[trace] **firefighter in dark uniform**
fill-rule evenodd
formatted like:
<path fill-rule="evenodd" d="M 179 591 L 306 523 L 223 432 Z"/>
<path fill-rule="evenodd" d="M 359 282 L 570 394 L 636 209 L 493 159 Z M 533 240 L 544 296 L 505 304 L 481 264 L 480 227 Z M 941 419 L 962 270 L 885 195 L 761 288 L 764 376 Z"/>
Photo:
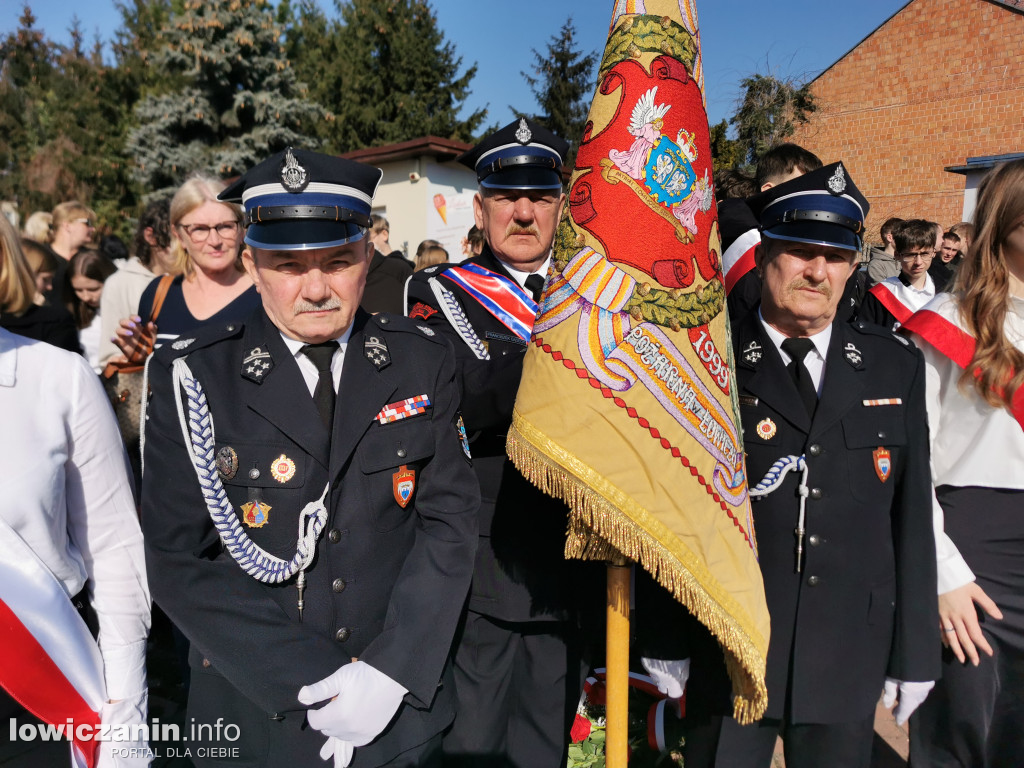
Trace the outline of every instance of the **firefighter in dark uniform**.
<path fill-rule="evenodd" d="M 837 305 L 855 264 L 868 205 L 841 163 L 834 163 L 773 189 L 758 212 L 763 237 L 755 258 L 763 286 L 760 308 L 740 320 L 733 329 L 739 399 L 759 558 L 772 625 L 767 664 L 768 709 L 762 721 L 741 727 L 731 718 L 691 732 L 688 766 L 713 764 L 725 768 L 769 768 L 777 735 L 783 737 L 787 767 L 869 766 L 875 708 L 884 687 L 890 700 L 898 692 L 897 718 L 905 720 L 926 695 L 938 674 L 936 590 L 923 362 L 918 349 L 884 329 L 837 320 Z M 694 657 L 688 702 L 697 714 L 727 687 L 727 680 L 711 680 L 719 669 Z"/>
<path fill-rule="evenodd" d="M 466 620 L 457 645 L 455 666 L 460 713 L 444 744 L 446 766 L 517 766 L 523 768 L 564 767 L 569 723 L 581 690 L 578 639 L 573 605 L 577 598 L 571 577 L 583 564 L 563 560 L 567 508 L 526 481 L 506 458 L 505 444 L 526 350 L 563 201 L 561 166 L 568 144 L 525 118 L 497 131 L 459 159 L 477 172 L 480 188 L 474 199 L 475 221 L 487 239 L 482 254 L 458 265 L 438 265 L 414 274 L 408 288 L 408 313 L 453 340 L 463 394 L 463 413 L 481 489 L 480 541 Z"/>
<path fill-rule="evenodd" d="M 290 149 L 256 166 L 220 196 L 225 201 L 242 200 L 246 213 L 244 265 L 260 292 L 263 306 L 244 323 L 230 324 L 162 348 L 150 367 L 152 391 L 145 433 L 142 520 L 154 599 L 191 641 L 189 717 L 204 739 L 187 745 L 197 765 L 314 766 L 333 759 L 334 766 L 420 766 L 440 763 L 440 734 L 455 716 L 454 688 L 449 659 L 459 614 L 470 584 L 477 534 L 478 489 L 458 409 L 454 356 L 449 342 L 421 322 L 384 314 L 371 317 L 358 308 L 371 248 L 367 232 L 372 196 L 382 172 L 356 162 Z M 229 741 L 215 723 L 235 727 Z"/>

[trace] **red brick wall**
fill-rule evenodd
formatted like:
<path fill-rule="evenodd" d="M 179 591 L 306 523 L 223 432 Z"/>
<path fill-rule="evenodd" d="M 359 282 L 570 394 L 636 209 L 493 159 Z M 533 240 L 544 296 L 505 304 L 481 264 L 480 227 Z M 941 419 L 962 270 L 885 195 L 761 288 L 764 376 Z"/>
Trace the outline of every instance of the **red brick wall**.
<path fill-rule="evenodd" d="M 792 140 L 816 153 L 826 164 L 842 158 L 859 188 L 872 203 L 868 224 L 871 241 L 876 242 L 878 229 L 889 216 L 932 219 L 947 227 L 961 219 L 965 176 L 944 171 L 944 167 L 963 164 L 967 158 L 1024 151 L 1024 15 L 985 0 L 914 0 L 823 74 L 811 86 L 819 107 L 808 124 L 799 127 Z"/>

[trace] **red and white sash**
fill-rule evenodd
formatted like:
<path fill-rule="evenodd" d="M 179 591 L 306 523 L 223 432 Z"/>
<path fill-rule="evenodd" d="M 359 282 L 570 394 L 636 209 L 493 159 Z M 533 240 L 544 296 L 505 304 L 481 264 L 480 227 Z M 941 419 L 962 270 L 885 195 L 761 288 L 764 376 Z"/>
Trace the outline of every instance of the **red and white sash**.
<path fill-rule="evenodd" d="M 976 347 L 976 340 L 958 325 L 959 315 L 953 298 L 948 294 L 939 294 L 931 302 L 914 314 L 903 324 L 903 328 L 918 335 L 940 353 L 961 368 L 966 370 L 972 361 Z M 1024 430 L 1024 387 L 1020 387 L 1016 392 L 1012 402 L 1011 413 Z M 955 322 L 946 316 L 957 318 Z"/>
<path fill-rule="evenodd" d="M 722 257 L 725 289 L 727 294 L 731 292 L 738 281 L 756 266 L 754 255 L 761 238 L 759 230 L 755 228 L 745 232 L 729 245 Z"/>
<path fill-rule="evenodd" d="M 912 309 L 904 304 L 898 297 L 892 287 L 884 281 L 872 287 L 869 291 L 895 318 L 899 322 L 901 326 L 905 325 L 907 321 L 914 313 Z"/>
<path fill-rule="evenodd" d="M 0 677 L 0 684 L 15 700 L 45 723 L 63 728 L 62 739 L 68 739 L 68 722 L 73 724 L 72 756 L 75 767 L 94 768 L 99 744 L 94 738 L 101 723 L 100 710 L 106 698 L 102 659 L 97 645 L 85 623 L 72 604 L 62 585 L 10 525 L 0 518 Z M 80 730 L 87 738 L 78 739 L 79 726 L 89 726 Z"/>

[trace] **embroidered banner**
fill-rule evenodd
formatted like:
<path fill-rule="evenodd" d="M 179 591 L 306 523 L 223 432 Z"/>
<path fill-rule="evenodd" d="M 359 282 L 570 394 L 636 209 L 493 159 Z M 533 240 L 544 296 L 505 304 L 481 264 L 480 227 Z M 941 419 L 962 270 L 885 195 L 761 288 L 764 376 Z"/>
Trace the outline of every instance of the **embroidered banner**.
<path fill-rule="evenodd" d="M 507 451 L 519 469 L 540 488 L 567 501 L 572 511 L 566 556 L 599 560 L 619 553 L 638 562 L 709 628 L 723 646 L 735 694 L 734 715 L 744 723 L 760 717 L 767 703 L 764 676 L 769 629 L 747 491 L 722 273 L 720 238 L 711 180 L 710 141 L 704 100 L 699 38 L 693 0 L 634 0 L 616 3 L 599 79 L 555 243 L 551 270 L 527 354 Z"/>

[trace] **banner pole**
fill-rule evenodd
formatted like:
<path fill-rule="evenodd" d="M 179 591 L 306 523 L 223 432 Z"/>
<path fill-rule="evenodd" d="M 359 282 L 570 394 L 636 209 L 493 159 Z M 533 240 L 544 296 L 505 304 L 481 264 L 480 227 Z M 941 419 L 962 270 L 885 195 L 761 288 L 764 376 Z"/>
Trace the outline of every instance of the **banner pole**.
<path fill-rule="evenodd" d="M 610 562 L 607 567 L 606 684 L 606 743 L 605 748 L 606 768 L 626 768 L 628 760 L 628 704 L 629 680 L 630 593 L 631 566 L 625 558 Z"/>

